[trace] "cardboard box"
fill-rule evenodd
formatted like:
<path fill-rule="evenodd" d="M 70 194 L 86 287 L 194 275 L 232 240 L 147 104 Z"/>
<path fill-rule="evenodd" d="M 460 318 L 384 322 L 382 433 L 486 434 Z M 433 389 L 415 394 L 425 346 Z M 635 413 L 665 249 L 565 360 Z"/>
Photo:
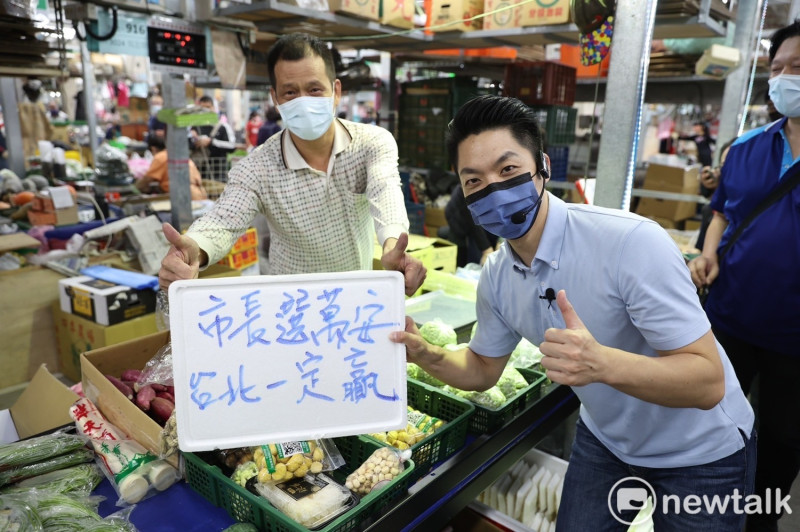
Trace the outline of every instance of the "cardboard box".
<path fill-rule="evenodd" d="M 46 365 L 42 364 L 24 390 L 13 405 L 8 409 L 0 411 L 0 443 L 9 443 L 48 431 L 72 422 L 69 412 L 69 407 L 78 399 L 78 395 L 67 387 L 49 372 Z"/>
<path fill-rule="evenodd" d="M 522 9 L 519 5 L 520 0 L 485 0 L 484 13 L 492 13 L 483 18 L 483 29 L 488 30 L 503 29 L 519 27 L 521 23 Z"/>
<path fill-rule="evenodd" d="M 380 0 L 329 0 L 329 5 L 331 12 L 347 14 L 376 21 L 380 19 Z"/>
<path fill-rule="evenodd" d="M 410 29 L 414 28 L 413 15 L 414 17 L 415 4 L 414 0 L 381 0 L 380 5 L 380 17 L 379 22 L 384 25 L 406 29 Z"/>
<path fill-rule="evenodd" d="M 432 238 L 411 234 L 409 237 L 409 243 L 407 247 L 407 252 L 411 255 L 419 259 L 427 269 L 441 271 L 449 273 L 455 272 L 457 263 L 457 248 L 456 244 L 440 238 Z M 383 269 L 380 259 L 382 255 L 382 249 L 380 245 L 375 242 L 373 258 L 373 269 Z"/>
<path fill-rule="evenodd" d="M 699 186 L 698 175 L 700 169 L 696 166 L 681 167 L 649 163 L 643 185 L 644 189 L 686 194 L 697 194 Z M 639 200 L 636 212 L 641 215 L 656 218 L 661 218 L 674 221 L 680 221 L 693 217 L 697 209 L 697 203 L 692 201 L 680 201 L 657 198 L 644 197 Z"/>
<path fill-rule="evenodd" d="M 548 0 L 534 0 L 521 6 L 520 21 L 519 25 L 523 27 L 562 24 L 567 24 L 570 20 L 570 4 L 569 0 L 558 0 L 555 2 Z"/>
<path fill-rule="evenodd" d="M 33 225 L 52 225 L 57 226 L 79 224 L 78 209 L 77 204 L 73 206 L 48 212 L 44 211 L 30 210 L 27 213 L 29 222 Z"/>
<path fill-rule="evenodd" d="M 58 302 L 52 304 L 52 312 L 58 346 L 59 366 L 61 373 L 71 380 L 77 382 L 81 380 L 80 355 L 84 352 L 112 345 L 157 332 L 158 329 L 154 312 L 110 326 L 103 326 L 82 317 L 62 311 Z"/>
<path fill-rule="evenodd" d="M 484 10 L 483 0 L 432 0 L 431 10 L 428 16 L 426 26 L 435 32 L 442 32 L 459 31 L 464 32 L 468 31 L 479 30 L 483 28 L 483 19 L 479 18 L 474 20 L 469 20 L 473 17 L 482 14 Z"/>
<path fill-rule="evenodd" d="M 169 330 L 83 353 L 80 358 L 81 362 L 82 384 L 85 396 L 97 406 L 106 419 L 151 451 L 158 454 L 160 446 L 159 442 L 162 429 L 158 424 L 126 397 L 107 379 L 105 375 L 120 375 L 125 369 L 143 369 L 145 365 L 169 340 Z M 166 460 L 177 468 L 178 456 L 174 455 Z"/>
<path fill-rule="evenodd" d="M 73 277 L 59 280 L 59 295 L 61 310 L 65 312 L 79 315 L 106 326 L 113 325 L 137 317 L 154 312 L 156 305 L 156 291 L 148 289 L 140 290 L 87 276 Z"/>

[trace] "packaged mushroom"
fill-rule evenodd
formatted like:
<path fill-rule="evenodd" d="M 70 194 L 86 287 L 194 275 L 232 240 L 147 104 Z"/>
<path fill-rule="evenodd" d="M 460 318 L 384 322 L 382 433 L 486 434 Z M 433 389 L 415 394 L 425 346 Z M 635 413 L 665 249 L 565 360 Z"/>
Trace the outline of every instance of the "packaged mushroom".
<path fill-rule="evenodd" d="M 388 484 L 404 470 L 404 464 L 411 456 L 411 451 L 407 449 L 402 451 L 389 447 L 381 447 L 375 451 L 363 464 L 346 478 L 345 486 L 353 492 L 361 496 L 365 495 Z"/>
<path fill-rule="evenodd" d="M 288 480 L 292 478 L 302 478 L 308 473 L 316 474 L 325 471 L 330 471 L 344 465 L 344 460 L 332 440 L 328 439 L 301 441 L 263 445 L 252 448 L 253 460 L 258 470 L 257 477 L 258 482 L 263 483 Z"/>

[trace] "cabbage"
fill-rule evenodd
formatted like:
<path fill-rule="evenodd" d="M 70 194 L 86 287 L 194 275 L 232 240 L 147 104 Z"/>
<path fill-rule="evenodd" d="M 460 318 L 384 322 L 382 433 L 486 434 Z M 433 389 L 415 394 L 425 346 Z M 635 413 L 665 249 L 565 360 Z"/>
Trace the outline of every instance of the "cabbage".
<path fill-rule="evenodd" d="M 441 320 L 437 318 L 437 319 L 424 323 L 419 330 L 422 337 L 428 342 L 437 346 L 444 346 L 448 344 L 456 344 L 457 340 L 457 335 L 452 326 L 446 324 Z"/>
<path fill-rule="evenodd" d="M 518 391 L 528 386 L 528 383 L 525 379 L 514 367 L 506 366 L 496 385 L 499 390 L 504 394 L 506 398 L 510 398 L 516 395 Z"/>
<path fill-rule="evenodd" d="M 425 370 L 420 367 L 418 372 L 415 378 L 420 381 L 435 387 L 441 387 L 445 386 L 445 383 L 426 372 Z"/>
<path fill-rule="evenodd" d="M 444 345 L 443 348 L 449 351 L 458 351 L 462 349 L 467 348 L 469 344 L 468 343 L 454 344 L 450 344 Z"/>
<path fill-rule="evenodd" d="M 513 351 L 512 351 L 510 359 L 510 365 L 516 368 L 531 368 L 540 362 L 543 356 L 538 347 L 533 344 L 523 337 Z"/>
<path fill-rule="evenodd" d="M 420 367 L 413 363 L 407 363 L 407 377 L 418 379 L 418 375 L 420 371 L 422 371 Z"/>

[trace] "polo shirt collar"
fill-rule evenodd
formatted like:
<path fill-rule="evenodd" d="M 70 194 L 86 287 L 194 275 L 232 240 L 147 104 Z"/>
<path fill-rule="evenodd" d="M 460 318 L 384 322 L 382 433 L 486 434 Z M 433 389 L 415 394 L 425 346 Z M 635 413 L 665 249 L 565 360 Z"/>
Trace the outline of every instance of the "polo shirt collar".
<path fill-rule="evenodd" d="M 282 136 L 282 148 L 284 157 L 284 161 L 286 168 L 293 170 L 307 169 L 311 168 L 299 152 L 290 135 L 288 129 L 284 129 Z M 342 152 L 347 148 L 353 138 L 347 129 L 337 117 L 334 122 L 335 126 L 334 131 L 334 140 L 332 150 L 332 154 L 331 165 L 336 155 Z"/>
<path fill-rule="evenodd" d="M 530 268 L 523 263 L 506 240 L 505 244 L 508 248 L 515 270 L 530 271 L 534 269 L 537 260 L 555 270 L 559 269 L 567 220 L 567 207 L 564 201 L 547 192 L 548 196 L 548 213 L 542 236 L 540 240 L 534 260 Z"/>

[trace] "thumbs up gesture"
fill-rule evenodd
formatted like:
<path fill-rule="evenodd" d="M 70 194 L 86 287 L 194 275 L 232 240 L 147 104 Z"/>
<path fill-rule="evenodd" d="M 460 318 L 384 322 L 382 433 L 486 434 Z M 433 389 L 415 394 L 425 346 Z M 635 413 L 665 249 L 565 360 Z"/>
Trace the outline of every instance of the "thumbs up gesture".
<path fill-rule="evenodd" d="M 173 281 L 197 278 L 200 266 L 207 260 L 204 253 L 192 238 L 182 235 L 168 223 L 163 223 L 162 229 L 167 240 L 171 245 L 166 255 L 162 260 L 161 267 L 159 271 L 159 284 L 161 289 L 166 290 Z"/>
<path fill-rule="evenodd" d="M 566 328 L 562 329 L 551 328 L 545 331 L 544 340 L 538 347 L 544 356 L 541 362 L 542 366 L 546 369 L 548 378 L 557 383 L 573 386 L 581 386 L 594 382 L 600 381 L 599 376 L 607 361 L 602 355 L 603 346 L 598 343 L 585 326 L 568 299 L 564 290 L 559 290 L 556 300 L 565 322 Z"/>

